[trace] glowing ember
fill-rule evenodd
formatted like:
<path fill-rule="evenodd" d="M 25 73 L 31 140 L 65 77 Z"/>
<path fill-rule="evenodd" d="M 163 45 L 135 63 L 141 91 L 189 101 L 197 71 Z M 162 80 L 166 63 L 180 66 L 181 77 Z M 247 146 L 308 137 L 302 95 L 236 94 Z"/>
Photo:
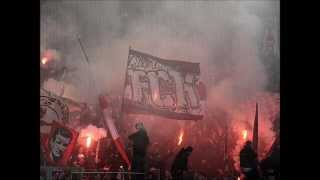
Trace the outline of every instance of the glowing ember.
<path fill-rule="evenodd" d="M 178 144 L 176 145 L 180 146 L 183 140 L 184 132 L 183 130 L 180 132 Z"/>
<path fill-rule="evenodd" d="M 241 180 L 239 176 L 237 179 L 237 180 Z"/>
<path fill-rule="evenodd" d="M 41 63 L 44 65 L 48 62 L 48 58 L 47 57 L 43 57 L 41 60 Z"/>
<path fill-rule="evenodd" d="M 91 136 L 88 136 L 86 140 L 86 147 L 89 148 L 91 144 L 92 138 Z"/>
<path fill-rule="evenodd" d="M 247 138 L 248 133 L 247 130 L 243 130 L 242 133 L 243 140 L 246 140 Z"/>

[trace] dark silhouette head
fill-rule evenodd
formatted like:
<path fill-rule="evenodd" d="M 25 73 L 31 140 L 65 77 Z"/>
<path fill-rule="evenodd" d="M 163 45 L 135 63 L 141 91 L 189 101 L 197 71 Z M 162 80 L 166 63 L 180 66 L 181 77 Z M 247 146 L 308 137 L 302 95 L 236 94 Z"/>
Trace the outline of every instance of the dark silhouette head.
<path fill-rule="evenodd" d="M 250 141 L 246 141 L 244 147 L 247 148 L 252 148 L 252 142 Z"/>
<path fill-rule="evenodd" d="M 189 155 L 192 153 L 193 149 L 191 146 L 187 146 L 189 147 L 185 148 L 184 152 L 185 150 L 185 154 L 186 152 L 188 156 Z"/>
<path fill-rule="evenodd" d="M 184 150 L 191 152 L 193 151 L 193 148 L 190 146 L 189 146 Z"/>
<path fill-rule="evenodd" d="M 141 130 L 144 129 L 143 123 L 141 122 L 136 124 L 135 123 L 135 127 L 137 130 Z"/>

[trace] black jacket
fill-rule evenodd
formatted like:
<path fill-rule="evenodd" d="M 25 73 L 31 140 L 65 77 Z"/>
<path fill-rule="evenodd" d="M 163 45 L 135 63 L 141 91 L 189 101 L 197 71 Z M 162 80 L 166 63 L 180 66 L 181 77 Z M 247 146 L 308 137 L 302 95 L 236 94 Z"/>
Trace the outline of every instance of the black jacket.
<path fill-rule="evenodd" d="M 244 147 L 240 152 L 240 166 L 246 168 L 256 168 L 258 164 L 257 155 L 257 154 L 252 148 L 248 147 Z"/>
<path fill-rule="evenodd" d="M 140 130 L 130 135 L 129 138 L 133 143 L 133 153 L 134 155 L 138 155 L 145 156 L 146 155 L 147 147 L 148 146 L 150 142 L 149 143 L 149 138 L 145 130 Z"/>
<path fill-rule="evenodd" d="M 172 165 L 171 169 L 171 173 L 174 174 L 179 171 L 187 171 L 188 169 L 188 159 L 189 155 L 187 151 L 183 148 L 176 156 Z"/>
<path fill-rule="evenodd" d="M 260 164 L 261 168 L 265 170 L 268 169 L 272 169 L 276 171 L 280 171 L 280 148 L 274 148 L 272 152 L 271 152 L 269 156 L 262 160 Z"/>

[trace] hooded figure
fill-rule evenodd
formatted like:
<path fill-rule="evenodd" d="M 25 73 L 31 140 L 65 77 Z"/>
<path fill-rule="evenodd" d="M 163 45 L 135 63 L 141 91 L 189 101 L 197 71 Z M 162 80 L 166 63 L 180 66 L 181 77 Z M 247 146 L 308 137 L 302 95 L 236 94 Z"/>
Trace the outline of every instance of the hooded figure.
<path fill-rule="evenodd" d="M 150 142 L 149 143 L 149 138 L 145 129 L 142 123 L 137 123 L 135 126 L 137 130 L 137 131 L 129 136 L 129 141 L 130 139 L 133 143 L 133 151 L 132 168 L 132 172 L 139 173 L 145 173 L 146 167 L 146 160 L 147 148 Z M 138 176 L 133 176 L 133 179 L 144 179 L 144 175 L 136 175 Z"/>
<path fill-rule="evenodd" d="M 259 167 L 258 165 L 259 163 L 257 158 L 257 154 L 254 150 L 252 146 L 252 142 L 251 141 L 247 141 L 242 149 L 241 148 L 240 155 L 240 165 L 241 169 L 244 174 L 246 178 L 246 180 L 258 180 L 260 176 L 259 177 L 259 173 L 258 169 Z"/>
<path fill-rule="evenodd" d="M 176 156 L 173 162 L 171 169 L 171 173 L 173 180 L 182 180 L 183 178 L 183 172 L 188 170 L 188 158 L 191 154 L 193 150 L 194 149 L 190 146 L 186 147 L 188 148 L 182 148 Z"/>

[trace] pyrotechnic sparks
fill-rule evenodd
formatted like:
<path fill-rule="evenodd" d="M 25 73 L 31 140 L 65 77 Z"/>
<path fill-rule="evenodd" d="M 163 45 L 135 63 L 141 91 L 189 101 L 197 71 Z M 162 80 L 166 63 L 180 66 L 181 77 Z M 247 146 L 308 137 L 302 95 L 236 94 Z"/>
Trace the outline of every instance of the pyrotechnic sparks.
<path fill-rule="evenodd" d="M 242 131 L 242 136 L 243 140 L 246 140 L 247 139 L 248 131 L 246 129 Z"/>
<path fill-rule="evenodd" d="M 183 129 L 180 133 L 178 140 L 178 144 L 176 145 L 180 146 L 183 140 L 184 133 Z"/>
<path fill-rule="evenodd" d="M 89 135 L 86 140 L 86 147 L 89 148 L 91 144 L 92 140 L 92 137 Z"/>

